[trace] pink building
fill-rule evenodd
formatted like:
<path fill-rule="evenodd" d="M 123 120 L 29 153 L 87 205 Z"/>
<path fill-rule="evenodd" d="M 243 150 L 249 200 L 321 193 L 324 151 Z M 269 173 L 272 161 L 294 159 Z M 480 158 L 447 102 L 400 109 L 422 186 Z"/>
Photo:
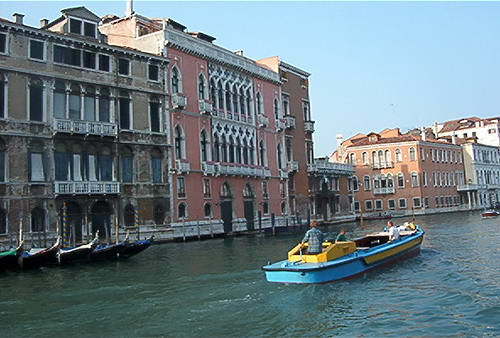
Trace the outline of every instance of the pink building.
<path fill-rule="evenodd" d="M 278 73 L 243 56 L 243 52 L 232 52 L 214 44 L 215 38 L 200 32 L 188 32 L 184 26 L 170 19 L 150 19 L 133 13 L 123 18 L 109 16 L 103 20 L 100 30 L 107 35 L 110 44 L 121 45 L 169 57 L 169 72 L 164 81 L 168 82 L 168 94 L 171 105 L 171 123 L 173 151 L 171 160 L 172 166 L 171 176 L 172 194 L 171 204 L 172 225 L 210 224 L 216 226 L 223 226 L 224 232 L 247 230 L 270 225 L 271 215 L 275 215 L 276 222 L 282 222 L 288 207 L 287 179 L 288 175 L 284 152 L 284 132 L 277 122 L 282 119 L 280 79 Z"/>

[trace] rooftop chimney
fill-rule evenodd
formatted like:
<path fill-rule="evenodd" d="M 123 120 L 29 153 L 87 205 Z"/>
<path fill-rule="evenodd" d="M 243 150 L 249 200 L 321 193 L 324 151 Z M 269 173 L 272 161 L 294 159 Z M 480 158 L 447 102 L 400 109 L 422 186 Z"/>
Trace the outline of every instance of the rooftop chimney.
<path fill-rule="evenodd" d="M 23 19 L 25 15 L 23 14 L 18 13 L 14 13 L 13 16 L 15 20 L 16 25 L 17 24 L 21 24 L 22 26 L 23 22 Z"/>
<path fill-rule="evenodd" d="M 234 52 L 236 55 L 243 56 L 244 55 L 244 51 L 242 50 L 237 50 Z"/>
<path fill-rule="evenodd" d="M 130 16 L 134 13 L 133 8 L 133 0 L 127 0 L 127 5 L 125 14 L 126 16 Z"/>
<path fill-rule="evenodd" d="M 47 24 L 48 26 L 49 20 L 45 18 L 44 18 L 40 20 L 40 27 L 42 28 L 46 26 Z"/>
<path fill-rule="evenodd" d="M 426 139 L 426 132 L 425 127 L 422 127 L 421 130 L 421 137 L 422 141 L 424 141 L 425 143 Z"/>
<path fill-rule="evenodd" d="M 456 136 L 454 133 L 452 136 L 452 144 L 456 144 Z"/>

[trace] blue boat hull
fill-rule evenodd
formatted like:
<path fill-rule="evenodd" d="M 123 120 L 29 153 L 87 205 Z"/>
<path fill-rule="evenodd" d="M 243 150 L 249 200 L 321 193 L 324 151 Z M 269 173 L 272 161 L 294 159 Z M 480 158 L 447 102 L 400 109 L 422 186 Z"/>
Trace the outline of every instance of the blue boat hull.
<path fill-rule="evenodd" d="M 324 283 L 357 277 L 371 270 L 395 263 L 400 260 L 408 258 L 417 255 L 420 251 L 420 245 L 423 239 L 423 231 L 393 243 L 389 243 L 365 250 L 359 250 L 352 254 L 347 255 L 336 260 L 324 263 L 291 263 L 286 260 L 265 266 L 261 269 L 265 270 L 266 277 L 269 282 L 309 284 L 318 283 Z"/>

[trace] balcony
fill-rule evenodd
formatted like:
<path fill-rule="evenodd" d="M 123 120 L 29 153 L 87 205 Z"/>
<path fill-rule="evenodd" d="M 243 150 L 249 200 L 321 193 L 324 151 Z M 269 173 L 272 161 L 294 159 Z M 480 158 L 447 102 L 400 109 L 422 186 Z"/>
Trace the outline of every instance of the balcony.
<path fill-rule="evenodd" d="M 457 191 L 472 191 L 483 190 L 487 189 L 487 185 L 477 184 L 463 184 L 457 186 Z"/>
<path fill-rule="evenodd" d="M 280 169 L 279 171 L 280 179 L 288 179 L 288 172 L 289 171 L 285 170 Z"/>
<path fill-rule="evenodd" d="M 372 168 L 375 169 L 381 169 L 390 168 L 394 168 L 394 162 L 390 161 L 387 162 L 373 163 Z"/>
<path fill-rule="evenodd" d="M 286 127 L 286 121 L 283 119 L 277 119 L 276 122 L 276 126 L 277 130 L 284 130 Z"/>
<path fill-rule="evenodd" d="M 212 104 L 204 100 L 200 100 L 199 103 L 199 109 L 202 114 L 210 114 L 212 111 Z"/>
<path fill-rule="evenodd" d="M 117 125 L 114 123 L 95 121 L 85 121 L 75 120 L 59 119 L 55 119 L 53 126 L 55 133 L 66 133 L 86 135 L 109 136 L 115 137 L 117 134 Z"/>
<path fill-rule="evenodd" d="M 120 183 L 111 181 L 109 182 L 98 181 L 94 182 L 86 181 L 87 182 L 75 181 L 71 181 L 57 182 L 57 180 L 54 184 L 55 194 L 87 195 L 96 194 L 102 195 L 109 194 L 120 194 Z"/>
<path fill-rule="evenodd" d="M 202 168 L 204 175 L 215 175 L 216 173 L 216 166 L 213 164 L 208 164 L 210 163 L 203 162 L 202 164 Z"/>
<path fill-rule="evenodd" d="M 172 104 L 173 108 L 185 108 L 187 105 L 187 97 L 181 94 L 177 93 L 172 95 Z"/>
<path fill-rule="evenodd" d="M 373 194 L 376 195 L 394 194 L 395 192 L 395 188 L 393 187 L 384 187 L 382 188 L 374 188 L 373 190 Z"/>
<path fill-rule="evenodd" d="M 287 129 L 294 129 L 296 125 L 295 117 L 291 115 L 286 115 L 285 118 L 285 124 Z"/>
<path fill-rule="evenodd" d="M 190 163 L 188 162 L 183 162 L 180 160 L 176 160 L 176 169 L 178 173 L 188 173 L 190 170 Z"/>
<path fill-rule="evenodd" d="M 300 170 L 299 169 L 299 165 L 298 161 L 289 161 L 287 164 L 288 171 L 292 172 Z"/>
<path fill-rule="evenodd" d="M 315 121 L 304 121 L 304 128 L 305 132 L 309 132 L 313 133 L 315 129 L 314 128 Z"/>
<path fill-rule="evenodd" d="M 241 166 L 237 166 L 222 164 L 214 164 L 213 167 L 214 167 L 215 175 L 239 176 L 267 177 L 270 177 L 270 172 L 268 169 L 249 167 Z"/>
<path fill-rule="evenodd" d="M 261 127 L 267 127 L 269 124 L 269 118 L 263 115 L 258 115 L 257 118 L 258 126 Z"/>
<path fill-rule="evenodd" d="M 330 162 L 323 160 L 315 160 L 315 164 L 308 164 L 308 172 L 311 173 L 329 174 L 340 175 L 353 175 L 355 171 L 353 165 L 335 162 Z"/>

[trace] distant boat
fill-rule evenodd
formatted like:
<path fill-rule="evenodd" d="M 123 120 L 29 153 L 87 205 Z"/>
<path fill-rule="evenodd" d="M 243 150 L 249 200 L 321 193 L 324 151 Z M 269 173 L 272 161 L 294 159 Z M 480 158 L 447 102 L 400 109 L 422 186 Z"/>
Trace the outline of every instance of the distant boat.
<path fill-rule="evenodd" d="M 32 249 L 28 252 L 23 252 L 19 257 L 18 262 L 21 269 L 30 269 L 37 268 L 48 265 L 57 264 L 58 261 L 57 256 L 60 249 L 61 243 L 61 237 L 58 237 L 56 243 L 52 246 L 48 248 L 42 249 Z"/>
<path fill-rule="evenodd" d="M 21 254 L 22 254 L 23 250 L 23 244 L 21 241 L 21 244 L 15 249 L 0 252 L 0 271 L 16 269 L 18 265 L 18 259 Z"/>
<path fill-rule="evenodd" d="M 302 250 L 306 248 L 307 244 L 303 246 L 299 244 L 288 253 L 288 259 L 262 267 L 269 282 L 294 283 L 308 284 L 313 283 L 325 283 L 359 276 L 366 272 L 418 254 L 423 240 L 424 232 L 418 227 L 412 231 L 402 231 L 400 239 L 390 243 L 388 231 L 371 234 L 353 241 L 331 243 L 327 242 L 323 243 L 323 252 L 316 255 L 303 254 Z"/>
<path fill-rule="evenodd" d="M 392 219 L 393 216 L 390 214 L 380 214 L 378 215 L 362 216 L 358 216 L 357 215 L 356 220 L 379 220 L 388 219 Z"/>
<path fill-rule="evenodd" d="M 498 211 L 494 210 L 490 209 L 492 210 L 486 210 L 481 214 L 482 218 L 490 218 L 495 217 L 500 215 L 500 213 Z"/>

